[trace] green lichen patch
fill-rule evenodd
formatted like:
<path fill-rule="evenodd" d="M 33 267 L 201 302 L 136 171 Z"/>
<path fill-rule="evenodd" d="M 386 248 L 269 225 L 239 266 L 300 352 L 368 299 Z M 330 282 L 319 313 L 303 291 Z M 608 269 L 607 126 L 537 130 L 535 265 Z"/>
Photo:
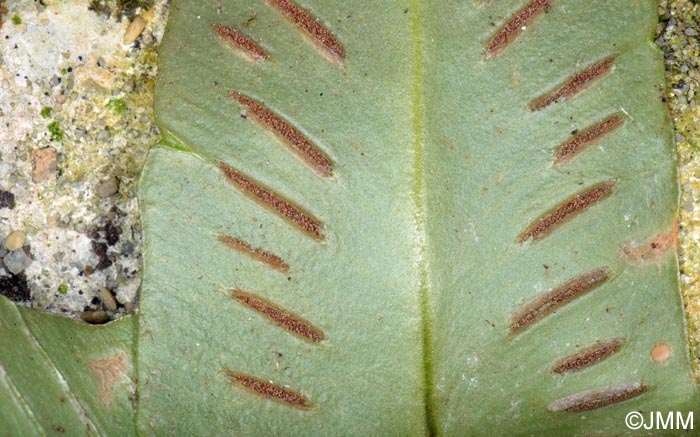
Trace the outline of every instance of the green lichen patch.
<path fill-rule="evenodd" d="M 63 130 L 61 128 L 58 122 L 54 121 L 47 126 L 47 128 L 50 134 L 50 140 L 53 141 L 62 141 L 64 136 Z"/>
<path fill-rule="evenodd" d="M 52 109 L 52 108 L 48 106 L 44 106 L 46 107 L 43 107 L 40 113 L 40 115 L 43 117 L 41 118 L 47 119 L 51 117 Z"/>
<path fill-rule="evenodd" d="M 111 110 L 117 114 L 121 115 L 125 113 L 127 108 L 126 102 L 123 98 L 119 98 L 117 99 L 111 99 L 107 102 L 106 107 Z"/>

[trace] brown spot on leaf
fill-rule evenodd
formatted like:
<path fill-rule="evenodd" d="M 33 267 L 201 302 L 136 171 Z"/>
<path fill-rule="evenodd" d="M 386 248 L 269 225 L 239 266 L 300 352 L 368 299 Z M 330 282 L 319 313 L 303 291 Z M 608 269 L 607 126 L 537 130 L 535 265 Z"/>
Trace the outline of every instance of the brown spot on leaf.
<path fill-rule="evenodd" d="M 612 192 L 615 182 L 613 179 L 596 184 L 584 191 L 577 194 L 543 215 L 534 222 L 519 235 L 518 242 L 522 243 L 530 238 L 534 240 L 538 240 L 546 236 L 562 224 L 596 203 L 608 197 Z"/>
<path fill-rule="evenodd" d="M 669 360 L 671 356 L 672 352 L 672 347 L 667 343 L 658 343 L 651 349 L 650 355 L 653 361 L 657 363 L 663 363 Z"/>
<path fill-rule="evenodd" d="M 254 310 L 272 320 L 279 326 L 293 334 L 318 343 L 325 339 L 324 333 L 318 328 L 314 326 L 309 322 L 297 315 L 292 313 L 281 307 L 271 303 L 265 299 L 255 294 L 238 289 L 235 289 L 232 293 L 231 297 L 240 302 L 247 307 Z"/>
<path fill-rule="evenodd" d="M 120 379 L 125 376 L 128 366 L 128 359 L 126 353 L 120 352 L 106 358 L 96 359 L 88 361 L 88 366 L 98 381 L 99 399 L 105 407 L 111 406 L 113 388 Z"/>
<path fill-rule="evenodd" d="M 230 369 L 222 369 L 231 384 L 242 387 L 251 392 L 266 398 L 280 402 L 295 407 L 307 410 L 314 407 L 307 398 L 301 394 L 272 383 L 251 376 L 236 372 Z"/>
<path fill-rule="evenodd" d="M 523 32 L 523 28 L 531 24 L 537 17 L 548 9 L 552 0 L 532 0 L 522 9 L 518 12 L 507 22 L 501 28 L 491 39 L 488 43 L 486 54 L 488 57 L 495 58 L 501 52 L 517 39 L 518 36 Z"/>
<path fill-rule="evenodd" d="M 552 367 L 552 372 L 557 373 L 564 373 L 579 370 L 601 361 L 620 350 L 624 343 L 624 338 L 615 338 L 605 341 L 599 342 L 584 348 L 577 352 L 557 360 Z"/>
<path fill-rule="evenodd" d="M 330 31 L 323 26 L 305 10 L 290 0 L 268 0 L 268 4 L 279 11 L 299 28 L 311 43 L 319 49 L 324 56 L 332 62 L 340 65 L 344 62 L 345 56 L 345 50 L 341 44 Z"/>
<path fill-rule="evenodd" d="M 219 167 L 223 172 L 229 182 L 246 194 L 251 196 L 262 205 L 279 214 L 290 222 L 309 235 L 318 240 L 322 240 L 323 236 L 321 232 L 322 225 L 320 221 L 314 218 L 300 208 L 283 199 L 283 198 L 249 178 L 245 176 L 223 162 L 219 162 Z"/>
<path fill-rule="evenodd" d="M 213 24 L 214 28 L 221 38 L 223 42 L 233 49 L 247 60 L 251 62 L 256 62 L 266 60 L 268 57 L 267 53 L 255 43 L 236 29 L 224 26 Z"/>
<path fill-rule="evenodd" d="M 608 278 L 608 267 L 602 267 L 590 272 L 574 278 L 546 293 L 537 298 L 512 314 L 510 326 L 511 333 L 516 333 L 521 331 L 532 324 L 538 321 L 553 311 L 594 288 L 604 283 Z"/>
<path fill-rule="evenodd" d="M 579 93 L 585 89 L 594 81 L 609 72 L 612 68 L 616 54 L 598 62 L 575 74 L 563 84 L 551 91 L 535 99 L 530 103 L 529 108 L 533 111 L 540 110 L 563 99 L 568 99 Z"/>
<path fill-rule="evenodd" d="M 216 238 L 226 246 L 242 253 L 279 271 L 286 272 L 289 270 L 289 265 L 280 257 L 260 248 L 256 248 L 241 239 L 225 235 L 220 235 Z"/>
<path fill-rule="evenodd" d="M 678 221 L 676 220 L 673 230 L 669 232 L 660 234 L 650 240 L 642 243 L 632 242 L 628 242 L 622 246 L 622 253 L 624 258 L 628 263 L 636 265 L 641 265 L 657 261 L 668 251 L 675 248 L 676 244 L 678 229 Z"/>
<path fill-rule="evenodd" d="M 552 412 L 582 412 L 602 407 L 620 402 L 641 395 L 650 389 L 650 387 L 636 382 L 630 382 L 605 389 L 587 391 L 561 398 L 551 403 L 547 409 Z"/>
<path fill-rule="evenodd" d="M 589 146 L 599 140 L 600 138 L 621 126 L 624 120 L 620 114 L 615 114 L 608 117 L 596 124 L 575 133 L 573 137 L 560 145 L 557 149 L 556 154 L 556 164 L 563 164 L 569 162 L 574 157 Z"/>
<path fill-rule="evenodd" d="M 323 177 L 328 177 L 333 175 L 333 165 L 330 159 L 313 144 L 300 132 L 288 122 L 278 115 L 274 113 L 258 102 L 238 92 L 230 92 L 229 96 L 235 99 L 248 108 L 248 117 L 264 128 L 268 129 L 285 145 L 304 162 L 308 165 L 318 174 Z"/>

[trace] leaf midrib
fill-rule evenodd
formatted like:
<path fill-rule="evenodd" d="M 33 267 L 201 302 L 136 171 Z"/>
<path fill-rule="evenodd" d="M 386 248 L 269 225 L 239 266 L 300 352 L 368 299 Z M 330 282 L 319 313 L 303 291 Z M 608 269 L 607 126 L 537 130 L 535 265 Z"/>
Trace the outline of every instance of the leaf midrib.
<path fill-rule="evenodd" d="M 434 409 L 431 404 L 433 383 L 432 340 L 432 331 L 430 297 L 429 260 L 427 255 L 428 239 L 426 221 L 424 160 L 425 136 L 425 117 L 423 75 L 423 55 L 421 17 L 419 0 L 411 0 L 410 33 L 413 47 L 412 86 L 411 92 L 413 143 L 414 160 L 413 167 L 414 176 L 412 197 L 414 204 L 414 216 L 416 232 L 416 244 L 417 264 L 419 271 L 419 285 L 422 344 L 423 386 L 426 426 L 428 435 L 436 435 Z"/>

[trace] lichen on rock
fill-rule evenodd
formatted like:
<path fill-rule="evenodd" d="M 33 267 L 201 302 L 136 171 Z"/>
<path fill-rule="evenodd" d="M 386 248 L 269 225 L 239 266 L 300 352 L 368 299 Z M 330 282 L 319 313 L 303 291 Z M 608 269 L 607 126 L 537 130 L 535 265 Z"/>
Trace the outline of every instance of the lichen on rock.
<path fill-rule="evenodd" d="M 683 0 L 677 1 L 663 0 L 659 2 L 660 21 L 657 32 L 656 43 L 663 51 L 666 69 L 666 88 L 665 97 L 672 114 L 675 127 L 681 189 L 678 243 L 682 290 L 686 311 L 691 354 L 696 374 L 696 378 L 700 379 L 700 105 L 700 6 L 691 1 Z"/>

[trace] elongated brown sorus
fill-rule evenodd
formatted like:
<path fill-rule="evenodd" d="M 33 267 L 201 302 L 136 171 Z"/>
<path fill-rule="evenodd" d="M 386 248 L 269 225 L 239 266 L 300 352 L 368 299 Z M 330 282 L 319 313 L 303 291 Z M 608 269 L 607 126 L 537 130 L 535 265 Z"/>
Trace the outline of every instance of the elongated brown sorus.
<path fill-rule="evenodd" d="M 260 248 L 254 247 L 248 243 L 238 238 L 226 235 L 220 235 L 216 238 L 222 243 L 228 247 L 242 253 L 279 271 L 286 272 L 289 270 L 289 265 L 280 257 Z"/>
<path fill-rule="evenodd" d="M 336 39 L 334 35 L 305 10 L 290 0 L 268 0 L 268 4 L 277 10 L 300 29 L 310 42 L 318 48 L 324 56 L 334 63 L 342 65 L 345 58 L 345 50 L 341 43 Z"/>
<path fill-rule="evenodd" d="M 570 98 L 584 90 L 594 81 L 609 72 L 612 68 L 616 54 L 591 65 L 580 72 L 575 74 L 563 84 L 551 91 L 533 100 L 529 105 L 530 110 L 535 111 L 540 110 L 562 99 L 566 99 Z"/>
<path fill-rule="evenodd" d="M 487 57 L 495 58 L 501 52 L 516 40 L 523 31 L 523 28 L 530 25 L 537 17 L 548 9 L 552 0 L 531 0 L 528 4 L 519 11 L 507 22 L 496 33 L 487 44 L 486 53 Z"/>
<path fill-rule="evenodd" d="M 510 328 L 511 333 L 518 333 L 534 323 L 538 321 L 553 311 L 605 282 L 608 278 L 608 273 L 609 269 L 606 267 L 601 267 L 592 271 L 574 278 L 544 294 L 540 296 L 520 309 L 514 311 L 511 317 Z"/>
<path fill-rule="evenodd" d="M 259 102 L 240 93 L 231 91 L 228 95 L 233 98 L 245 106 L 248 110 L 247 116 L 264 128 L 269 130 L 294 153 L 322 177 L 327 177 L 332 176 L 333 170 L 333 165 L 330 159 L 313 144 L 306 137 L 283 118 L 268 109 Z"/>
<path fill-rule="evenodd" d="M 246 194 L 250 195 L 262 205 L 277 213 L 304 232 L 317 240 L 322 240 L 323 236 L 321 232 L 322 225 L 320 221 L 316 219 L 298 207 L 285 200 L 280 196 L 265 188 L 256 182 L 242 174 L 223 162 L 219 162 L 219 167 L 223 172 L 229 182 Z"/>
<path fill-rule="evenodd" d="M 268 54 L 264 50 L 238 30 L 230 27 L 213 24 L 214 28 L 221 38 L 221 40 L 250 62 L 264 61 L 268 58 Z"/>
<path fill-rule="evenodd" d="M 280 307 L 253 293 L 237 289 L 232 291 L 231 297 L 251 309 L 265 316 L 273 321 L 282 328 L 296 335 L 312 341 L 318 343 L 325 339 L 325 333 L 301 317 Z"/>
<path fill-rule="evenodd" d="M 275 384 L 241 373 L 226 368 L 222 370 L 230 383 L 242 387 L 248 391 L 268 399 L 274 400 L 290 406 L 307 410 L 312 409 L 313 405 L 306 397 L 301 394 Z"/>
<path fill-rule="evenodd" d="M 531 238 L 535 241 L 540 239 L 546 236 L 559 226 L 594 204 L 608 197 L 612 192 L 616 181 L 612 179 L 597 184 L 575 195 L 537 219 L 519 235 L 518 242 L 522 243 Z"/>
<path fill-rule="evenodd" d="M 600 390 L 593 390 L 587 391 L 561 398 L 551 403 L 547 409 L 552 412 L 582 412 L 614 404 L 641 395 L 650 389 L 650 387 L 636 382 L 629 382 L 620 385 Z"/>
<path fill-rule="evenodd" d="M 560 374 L 579 370 L 599 362 L 620 350 L 624 344 L 624 338 L 618 337 L 596 343 L 592 345 L 583 348 L 577 352 L 557 360 L 553 365 L 551 371 Z"/>
<path fill-rule="evenodd" d="M 575 156 L 607 134 L 613 131 L 623 124 L 624 118 L 619 114 L 613 114 L 601 121 L 578 132 L 571 138 L 560 145 L 556 151 L 556 164 L 563 164 L 569 162 Z"/>

